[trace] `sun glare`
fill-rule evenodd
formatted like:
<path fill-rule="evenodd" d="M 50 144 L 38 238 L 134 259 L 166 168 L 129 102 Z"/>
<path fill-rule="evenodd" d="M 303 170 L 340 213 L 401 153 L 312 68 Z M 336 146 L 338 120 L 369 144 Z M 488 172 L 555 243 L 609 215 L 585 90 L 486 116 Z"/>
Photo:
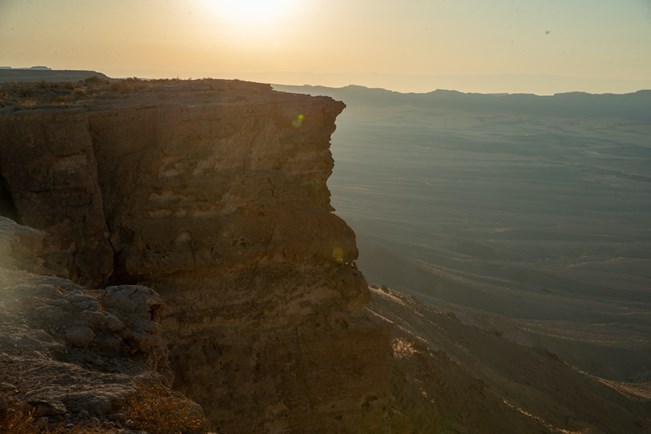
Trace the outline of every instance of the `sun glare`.
<path fill-rule="evenodd" d="M 220 18 L 232 24 L 246 26 L 270 24 L 280 21 L 289 17 L 294 14 L 298 5 L 298 0 L 204 0 L 203 3 L 214 13 Z"/>

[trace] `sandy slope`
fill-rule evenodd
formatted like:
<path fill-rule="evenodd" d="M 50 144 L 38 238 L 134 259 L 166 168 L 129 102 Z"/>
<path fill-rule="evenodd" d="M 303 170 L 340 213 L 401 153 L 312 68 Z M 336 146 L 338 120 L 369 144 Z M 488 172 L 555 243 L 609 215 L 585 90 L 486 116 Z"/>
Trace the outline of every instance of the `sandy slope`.
<path fill-rule="evenodd" d="M 651 401 L 643 385 L 633 386 L 604 380 L 581 372 L 548 351 L 515 344 L 501 337 L 502 331 L 479 328 L 465 325 L 453 314 L 445 313 L 403 294 L 387 289 L 372 288 L 373 299 L 368 308 L 378 321 L 390 325 L 393 335 L 394 358 L 395 394 L 399 397 L 420 393 L 423 399 L 420 410 L 411 403 L 406 411 L 436 414 L 436 431 L 441 432 L 443 426 L 451 432 L 495 432 L 628 433 L 644 433 L 651 429 Z M 424 432 L 420 426 L 415 432 Z"/>

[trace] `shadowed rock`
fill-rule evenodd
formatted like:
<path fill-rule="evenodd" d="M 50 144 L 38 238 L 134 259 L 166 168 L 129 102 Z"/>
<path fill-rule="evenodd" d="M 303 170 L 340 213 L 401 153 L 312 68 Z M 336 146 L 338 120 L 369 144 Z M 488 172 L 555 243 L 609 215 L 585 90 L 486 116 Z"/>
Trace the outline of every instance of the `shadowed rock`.
<path fill-rule="evenodd" d="M 133 79 L 117 83 L 90 80 L 71 86 L 7 87 L 8 105 L 0 116 L 0 173 L 6 181 L 6 194 L 22 223 L 46 231 L 45 267 L 84 286 L 138 284 L 153 288 L 165 299 L 165 312 L 151 290 L 142 286 L 108 287 L 98 299 L 102 314 L 87 306 L 82 325 L 61 317 L 68 325 L 62 333 L 67 346 L 104 352 L 126 350 L 147 355 L 149 365 L 160 369 L 158 319 L 169 348 L 176 387 L 201 404 L 215 427 L 230 432 L 301 430 L 307 432 L 358 432 L 381 429 L 386 401 L 386 373 L 390 351 L 387 331 L 368 320 L 362 308 L 370 298 L 366 282 L 353 263 L 358 255 L 353 231 L 333 212 L 326 182 L 334 167 L 328 144 L 343 103 L 327 98 L 273 92 L 269 85 L 219 80 L 145 82 Z M 18 94 L 30 94 L 38 108 L 28 108 Z M 69 303 L 83 303 L 83 294 Z"/>

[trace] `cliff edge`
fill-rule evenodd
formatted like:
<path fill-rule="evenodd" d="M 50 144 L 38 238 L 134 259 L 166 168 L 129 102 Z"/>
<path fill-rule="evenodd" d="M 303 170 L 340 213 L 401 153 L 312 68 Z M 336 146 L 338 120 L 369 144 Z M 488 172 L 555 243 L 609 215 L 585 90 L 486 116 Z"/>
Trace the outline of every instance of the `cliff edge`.
<path fill-rule="evenodd" d="M 3 215 L 44 232 L 38 272 L 58 276 L 88 290 L 113 285 L 154 288 L 167 307 L 156 319 L 169 352 L 169 365 L 174 387 L 201 405 L 214 430 L 228 432 L 377 432 L 386 414 L 386 382 L 390 352 L 388 331 L 369 319 L 362 308 L 370 298 L 367 284 L 353 262 L 357 257 L 354 233 L 331 209 L 326 181 L 334 167 L 328 144 L 343 104 L 328 98 L 274 92 L 268 85 L 223 80 L 109 82 L 94 77 L 78 83 L 13 84 L 3 87 L 0 114 L 0 196 Z M 83 347 L 94 348 L 96 338 L 87 332 Z"/>

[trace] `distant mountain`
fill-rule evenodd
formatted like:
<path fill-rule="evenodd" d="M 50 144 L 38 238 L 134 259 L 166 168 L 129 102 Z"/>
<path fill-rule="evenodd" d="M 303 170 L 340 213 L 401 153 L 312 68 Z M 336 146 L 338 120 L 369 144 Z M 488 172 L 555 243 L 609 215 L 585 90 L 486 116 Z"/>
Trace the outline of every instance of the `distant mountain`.
<path fill-rule="evenodd" d="M 489 94 L 465 93 L 452 90 L 437 90 L 427 93 L 401 93 L 379 88 L 367 88 L 362 86 L 352 85 L 340 88 L 307 85 L 301 86 L 273 85 L 276 90 L 295 93 L 330 96 L 355 106 L 404 105 L 451 109 L 471 112 L 510 113 L 533 115 L 547 115 L 589 117 L 600 116 L 626 118 L 637 120 L 651 120 L 651 90 L 641 90 L 634 93 L 622 94 L 592 94 L 581 92 L 562 93 L 551 96 L 542 96 L 531 94 Z"/>
<path fill-rule="evenodd" d="M 0 83 L 21 82 L 38 82 L 43 81 L 58 82 L 77 81 L 86 79 L 93 76 L 108 80 L 110 78 L 104 74 L 96 71 L 84 70 L 59 70 L 43 69 L 47 67 L 33 67 L 29 69 L 0 68 Z"/>

